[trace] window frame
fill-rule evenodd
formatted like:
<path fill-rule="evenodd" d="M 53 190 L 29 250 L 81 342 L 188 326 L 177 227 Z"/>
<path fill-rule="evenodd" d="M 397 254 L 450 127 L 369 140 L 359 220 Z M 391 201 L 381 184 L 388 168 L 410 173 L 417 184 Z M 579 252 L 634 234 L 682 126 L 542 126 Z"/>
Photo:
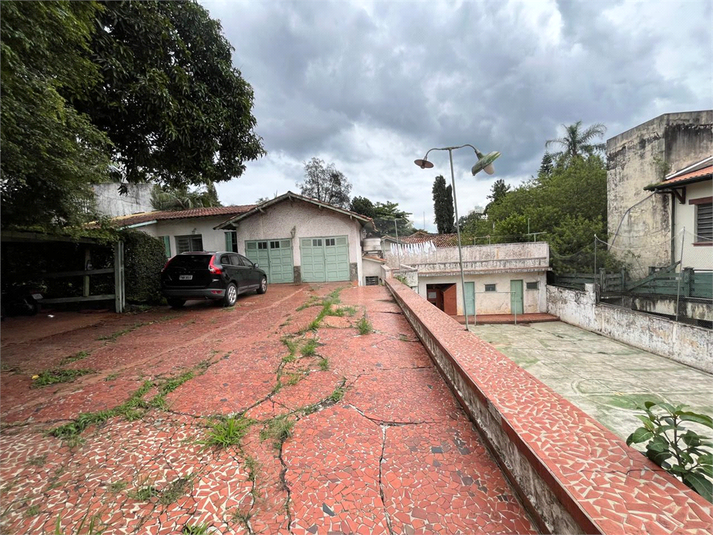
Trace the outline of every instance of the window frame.
<path fill-rule="evenodd" d="M 176 254 L 180 254 L 184 252 L 197 252 L 204 251 L 203 245 L 202 234 L 192 234 L 188 235 L 175 236 L 176 248 Z M 189 247 L 188 249 L 182 249 L 180 240 L 182 240 L 187 238 Z M 200 248 L 194 248 L 195 240 L 200 240 Z"/>
<path fill-rule="evenodd" d="M 497 284 L 495 283 L 486 283 L 488 284 L 484 284 L 484 292 L 497 292 Z"/>

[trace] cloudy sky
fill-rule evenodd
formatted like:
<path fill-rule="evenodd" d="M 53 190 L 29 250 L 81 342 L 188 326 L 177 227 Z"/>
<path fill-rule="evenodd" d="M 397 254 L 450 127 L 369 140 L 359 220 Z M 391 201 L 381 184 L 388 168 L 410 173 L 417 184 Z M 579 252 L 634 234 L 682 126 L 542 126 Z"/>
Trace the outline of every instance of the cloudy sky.
<path fill-rule="evenodd" d="M 234 63 L 255 91 L 254 111 L 268 156 L 248 164 L 247 172 L 239 179 L 217 186 L 222 204 L 246 204 L 290 190 L 297 192 L 304 175 L 304 163 L 315 156 L 333 164 L 352 181 L 352 196 L 365 196 L 375 202 L 393 201 L 410 213 L 416 226 L 434 230 L 431 186 L 438 173 L 450 179 L 447 151 L 431 153 L 434 169 L 421 170 L 412 163 L 430 148 L 471 143 L 484 152 L 501 151 L 494 176 L 469 174 L 475 159 L 470 148 L 453 152 L 460 216 L 478 206 L 484 206 L 493 181 L 500 177 L 513 186 L 537 173 L 546 140 L 562 135 L 561 125 L 583 120 L 583 124 L 604 123 L 609 138 L 663 113 L 713 108 L 713 0 L 582 1 L 574 2 L 549 0 L 333 2 L 312 0 L 280 1 L 201 0 L 235 48 Z"/>

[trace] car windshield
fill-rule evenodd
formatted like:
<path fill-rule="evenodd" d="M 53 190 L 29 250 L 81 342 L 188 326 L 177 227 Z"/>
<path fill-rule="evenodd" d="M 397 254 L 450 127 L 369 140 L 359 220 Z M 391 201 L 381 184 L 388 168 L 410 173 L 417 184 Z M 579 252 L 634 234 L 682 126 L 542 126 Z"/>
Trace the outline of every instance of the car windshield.
<path fill-rule="evenodd" d="M 173 258 L 170 264 L 170 267 L 179 267 L 196 269 L 207 268 L 208 265 L 212 256 L 210 255 L 178 255 Z"/>

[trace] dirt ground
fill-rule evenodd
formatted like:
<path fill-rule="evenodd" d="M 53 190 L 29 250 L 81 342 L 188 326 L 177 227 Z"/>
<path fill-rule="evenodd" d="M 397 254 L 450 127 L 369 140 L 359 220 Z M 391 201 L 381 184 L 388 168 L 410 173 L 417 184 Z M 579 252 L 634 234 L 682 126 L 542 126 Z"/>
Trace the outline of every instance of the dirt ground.
<path fill-rule="evenodd" d="M 0 532 L 5 533 L 219 533 L 374 533 L 397 534 L 436 533 L 535 533 L 533 525 L 391 297 L 383 287 L 360 288 L 332 285 L 273 285 L 265 295 L 243 295 L 234 309 L 198 302 L 176 311 L 163 306 L 133 315 L 60 313 L 29 318 L 10 318 L 2 323 L 2 370 L 0 374 Z"/>

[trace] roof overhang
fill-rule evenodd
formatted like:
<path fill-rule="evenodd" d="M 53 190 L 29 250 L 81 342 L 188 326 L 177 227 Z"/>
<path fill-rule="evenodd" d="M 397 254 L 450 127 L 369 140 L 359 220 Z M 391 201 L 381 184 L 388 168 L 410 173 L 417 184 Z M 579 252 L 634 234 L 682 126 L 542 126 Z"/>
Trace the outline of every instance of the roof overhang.
<path fill-rule="evenodd" d="M 686 186 L 692 184 L 711 180 L 713 177 L 713 156 L 711 156 L 666 176 L 664 181 L 646 186 L 644 190 L 661 194 L 666 193 L 671 193 L 675 195 L 681 203 L 685 203 L 685 194 Z"/>
<path fill-rule="evenodd" d="M 213 228 L 217 230 L 234 230 L 239 222 L 253 216 L 264 212 L 273 206 L 281 203 L 285 201 L 301 201 L 315 206 L 321 209 L 327 209 L 335 212 L 360 222 L 361 226 L 371 225 L 375 231 L 376 229 L 372 219 L 357 213 L 314 199 L 293 193 L 289 190 L 287 193 L 260 204 L 247 212 L 231 217 Z"/>

